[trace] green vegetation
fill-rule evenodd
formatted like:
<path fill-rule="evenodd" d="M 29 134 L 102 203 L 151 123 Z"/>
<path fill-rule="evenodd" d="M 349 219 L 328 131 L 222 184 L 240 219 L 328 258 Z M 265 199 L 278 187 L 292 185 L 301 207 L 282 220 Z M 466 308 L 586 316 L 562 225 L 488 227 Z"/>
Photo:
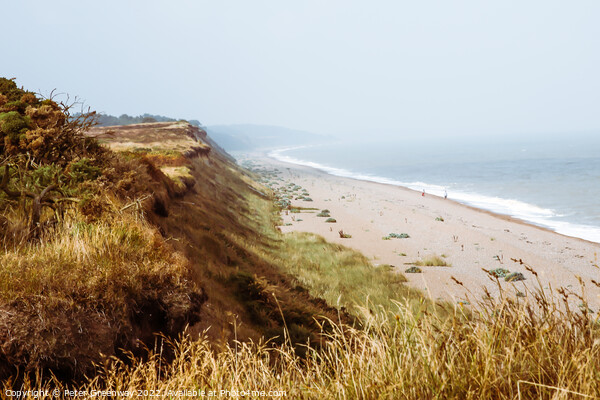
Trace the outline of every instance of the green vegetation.
<path fill-rule="evenodd" d="M 328 219 L 324 221 L 327 223 L 335 223 L 338 221 L 334 218 L 326 218 Z"/>
<path fill-rule="evenodd" d="M 511 272 L 507 269 L 503 268 L 498 268 L 488 271 L 484 269 L 484 271 L 491 275 L 492 277 L 497 278 L 504 278 L 504 280 L 508 282 L 512 282 L 521 281 L 526 279 L 524 275 L 520 272 Z"/>
<path fill-rule="evenodd" d="M 497 268 L 488 272 L 495 277 L 499 278 L 503 278 L 507 276 L 510 272 L 510 271 L 504 268 Z"/>
<path fill-rule="evenodd" d="M 395 301 L 402 301 L 409 298 L 418 303 L 422 300 L 421 296 L 416 292 L 402 284 L 407 281 L 403 276 L 392 271 L 386 265 L 375 267 L 362 255 L 343 246 L 329 243 L 321 237 L 311 234 L 295 232 L 285 239 L 283 250 L 278 257 L 286 257 L 285 272 L 294 276 L 300 286 L 307 288 L 313 296 L 325 299 L 329 305 L 338 307 L 342 306 L 352 311 L 355 315 L 359 315 L 360 310 L 356 307 L 364 303 L 367 296 L 374 305 L 388 307 Z"/>
<path fill-rule="evenodd" d="M 382 238 L 384 240 L 390 240 L 393 238 L 401 238 L 399 239 L 408 238 L 411 237 L 406 233 L 396 234 L 398 233 L 390 233 L 390 234 Z"/>

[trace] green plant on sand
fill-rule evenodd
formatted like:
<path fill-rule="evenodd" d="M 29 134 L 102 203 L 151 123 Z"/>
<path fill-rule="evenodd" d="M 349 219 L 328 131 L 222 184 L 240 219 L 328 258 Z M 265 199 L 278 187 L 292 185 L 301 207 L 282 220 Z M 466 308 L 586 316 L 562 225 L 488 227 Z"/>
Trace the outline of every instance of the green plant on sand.
<path fill-rule="evenodd" d="M 383 236 L 383 240 L 389 240 L 393 238 L 398 238 L 402 239 L 411 237 L 406 233 L 399 233 L 401 234 L 394 233 L 390 233 L 390 234 L 384 237 Z"/>

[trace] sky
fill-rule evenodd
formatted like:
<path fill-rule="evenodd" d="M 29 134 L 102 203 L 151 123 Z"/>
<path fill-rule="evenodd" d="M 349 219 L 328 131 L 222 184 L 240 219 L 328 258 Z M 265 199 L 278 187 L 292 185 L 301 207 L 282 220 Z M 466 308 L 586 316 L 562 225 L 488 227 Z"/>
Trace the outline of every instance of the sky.
<path fill-rule="evenodd" d="M 526 135 L 583 132 L 590 135 L 600 134 L 600 4 L 597 0 L 559 1 L 550 0 L 446 1 L 353 1 L 217 0 L 122 1 L 23 0 L 2 2 L 3 39 L 0 54 L 0 76 L 15 77 L 19 85 L 46 95 L 53 89 L 82 98 L 92 109 L 114 115 L 146 113 L 200 120 L 204 125 L 245 123 L 274 125 L 332 135 L 363 135 L 400 137 L 410 135 Z"/>

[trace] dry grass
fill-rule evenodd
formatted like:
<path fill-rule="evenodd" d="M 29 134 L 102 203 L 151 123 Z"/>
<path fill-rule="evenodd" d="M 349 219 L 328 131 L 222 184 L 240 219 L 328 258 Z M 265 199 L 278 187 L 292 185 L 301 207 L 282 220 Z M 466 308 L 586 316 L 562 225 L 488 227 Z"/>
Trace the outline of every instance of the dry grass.
<path fill-rule="evenodd" d="M 217 349 L 205 338 L 184 337 L 177 343 L 166 341 L 159 344 L 147 361 L 132 358 L 130 362 L 117 361 L 104 369 L 100 375 L 79 389 L 88 391 L 102 389 L 127 391 L 156 390 L 160 398 L 172 398 L 168 391 L 191 390 L 207 392 L 225 390 L 284 391 L 288 398 L 314 399 L 377 398 L 437 399 L 561 399 L 594 398 L 600 395 L 600 338 L 597 321 L 589 314 L 566 310 L 563 304 L 550 301 L 549 294 L 538 290 L 527 293 L 530 301 L 519 301 L 505 297 L 501 300 L 487 299 L 478 304 L 469 316 L 456 307 L 450 315 L 442 317 L 427 313 L 416 313 L 408 303 L 395 302 L 391 309 L 363 307 L 361 329 L 329 321 L 330 329 L 324 334 L 319 349 L 309 344 L 304 358 L 299 357 L 291 346 L 268 343 L 235 343 Z M 174 349 L 176 359 L 169 364 L 159 355 L 168 348 Z M 55 388 L 60 383 L 48 383 L 48 388 Z"/>
<path fill-rule="evenodd" d="M 3 360 L 0 371 L 5 376 L 16 372 L 5 369 L 11 364 L 29 371 L 49 368 L 66 377 L 92 372 L 92 362 L 101 362 L 100 352 L 110 356 L 121 348 L 134 348 L 136 340 L 152 340 L 152 332 L 142 332 L 143 327 L 177 334 L 187 323 L 192 322 L 202 302 L 202 291 L 192 282 L 187 260 L 165 243 L 157 230 L 132 213 L 117 213 L 96 223 L 85 223 L 74 210 L 55 229 L 45 232 L 39 241 L 8 248 L 0 254 L 0 337 L 5 345 L 2 352 Z M 140 313 L 154 313 L 156 318 L 144 317 L 144 322 L 137 320 Z"/>
<path fill-rule="evenodd" d="M 448 263 L 444 260 L 444 259 L 436 255 L 430 255 L 432 256 L 428 256 L 421 260 L 416 261 L 414 264 L 418 266 L 441 266 L 448 267 L 452 265 Z"/>
<path fill-rule="evenodd" d="M 195 180 L 191 173 L 190 167 L 186 166 L 166 166 L 159 168 L 163 173 L 172 180 L 176 188 L 180 190 L 184 190 L 189 187 L 193 186 Z"/>

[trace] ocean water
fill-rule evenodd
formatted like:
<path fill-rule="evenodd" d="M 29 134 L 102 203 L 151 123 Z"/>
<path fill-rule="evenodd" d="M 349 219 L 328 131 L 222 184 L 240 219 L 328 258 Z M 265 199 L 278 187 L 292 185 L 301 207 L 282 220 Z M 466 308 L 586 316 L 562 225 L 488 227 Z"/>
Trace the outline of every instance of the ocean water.
<path fill-rule="evenodd" d="M 441 196 L 447 191 L 449 198 L 469 205 L 518 218 L 563 234 L 600 243 L 600 138 L 588 135 L 566 135 L 553 137 L 477 139 L 410 139 L 379 141 L 350 141 L 272 150 L 269 155 L 280 160 L 314 167 L 335 175 L 403 186 Z"/>

